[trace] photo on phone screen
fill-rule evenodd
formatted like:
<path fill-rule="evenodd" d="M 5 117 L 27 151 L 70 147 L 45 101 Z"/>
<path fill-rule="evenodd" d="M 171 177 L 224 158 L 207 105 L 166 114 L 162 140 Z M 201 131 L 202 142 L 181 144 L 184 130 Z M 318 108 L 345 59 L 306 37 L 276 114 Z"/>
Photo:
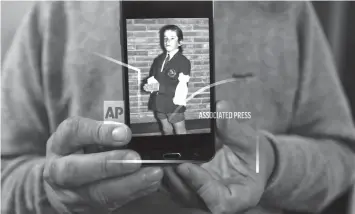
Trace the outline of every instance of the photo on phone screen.
<path fill-rule="evenodd" d="M 132 139 L 127 147 L 139 153 L 144 160 L 172 160 L 202 162 L 210 160 L 215 155 L 215 119 L 206 117 L 204 113 L 215 111 L 214 100 L 214 88 L 210 86 L 214 84 L 213 31 L 213 6 L 211 1 L 123 1 L 122 13 L 123 53 L 124 62 L 129 65 L 124 72 L 125 104 L 125 122 L 130 128 L 132 132 Z"/>
<path fill-rule="evenodd" d="M 138 18 L 126 20 L 127 50 L 127 56 L 128 64 L 140 70 L 128 70 L 129 106 L 130 125 L 133 136 L 145 136 L 211 133 L 211 120 L 202 118 L 200 112 L 210 112 L 210 81 L 210 69 L 209 22 L 208 18 Z"/>

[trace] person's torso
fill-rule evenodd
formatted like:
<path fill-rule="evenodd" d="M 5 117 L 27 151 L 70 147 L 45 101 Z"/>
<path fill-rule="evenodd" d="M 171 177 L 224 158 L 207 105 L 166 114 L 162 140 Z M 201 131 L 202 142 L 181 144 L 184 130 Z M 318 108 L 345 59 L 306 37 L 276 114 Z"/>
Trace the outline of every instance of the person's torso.
<path fill-rule="evenodd" d="M 291 6 L 286 7 L 285 12 L 268 10 L 267 6 L 253 2 L 222 2 L 216 1 L 214 5 L 214 54 L 215 82 L 232 78 L 237 81 L 216 86 L 216 100 L 230 100 L 234 105 L 234 110 L 240 112 L 251 112 L 251 120 L 243 121 L 257 128 L 267 130 L 273 133 L 286 133 L 293 116 L 294 104 L 299 78 L 298 64 L 299 54 L 297 39 L 295 14 L 297 10 L 292 10 Z M 56 6 L 48 11 L 48 23 L 44 23 L 41 27 L 50 31 L 44 36 L 43 72 L 43 76 L 47 109 L 51 109 L 48 115 L 52 133 L 65 118 L 73 115 L 86 117 L 98 120 L 103 120 L 104 101 L 124 100 L 122 70 L 121 65 L 100 57 L 94 53 L 102 54 L 117 60 L 122 61 L 119 21 L 119 2 L 55 2 Z M 259 207 L 246 213 L 278 214 L 278 211 Z M 252 74 L 248 77 L 242 77 L 246 74 Z M 68 24 L 62 26 L 61 22 Z"/>
<path fill-rule="evenodd" d="M 174 97 L 176 88 L 179 82 L 178 78 L 180 73 L 182 73 L 182 63 L 186 63 L 185 58 L 182 54 L 178 52 L 168 61 L 164 62 L 165 58 L 165 54 L 160 55 L 157 60 L 158 69 L 156 69 L 155 80 L 156 78 L 159 83 L 159 94 L 163 94 L 172 98 Z M 164 69 L 161 68 L 164 67 Z"/>
<path fill-rule="evenodd" d="M 165 60 L 166 56 L 164 53 L 158 56 L 156 60 L 156 65 L 154 77 L 159 83 L 159 91 L 152 96 L 152 109 L 160 112 L 167 113 L 171 113 L 177 110 L 177 112 L 184 112 L 187 108 L 184 106 L 179 107 L 173 103 L 173 99 L 175 95 L 177 86 L 179 82 L 178 78 L 180 73 L 183 73 L 182 69 L 187 66 L 182 65 L 188 63 L 186 58 L 179 51 L 169 60 Z"/>

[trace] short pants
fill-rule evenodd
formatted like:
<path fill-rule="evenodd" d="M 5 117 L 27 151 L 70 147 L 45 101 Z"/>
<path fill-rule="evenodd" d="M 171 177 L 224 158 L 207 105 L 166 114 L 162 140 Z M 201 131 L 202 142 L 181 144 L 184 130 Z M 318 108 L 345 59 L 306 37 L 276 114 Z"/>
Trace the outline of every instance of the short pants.
<path fill-rule="evenodd" d="M 160 119 L 168 119 L 169 122 L 173 124 L 179 122 L 184 121 L 185 119 L 184 113 L 170 113 L 154 112 L 156 113 L 156 117 Z"/>

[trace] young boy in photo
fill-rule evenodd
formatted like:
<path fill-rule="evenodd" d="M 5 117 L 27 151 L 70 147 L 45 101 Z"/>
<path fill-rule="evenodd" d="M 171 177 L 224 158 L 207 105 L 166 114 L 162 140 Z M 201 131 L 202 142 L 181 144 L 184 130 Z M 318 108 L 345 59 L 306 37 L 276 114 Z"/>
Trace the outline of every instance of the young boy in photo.
<path fill-rule="evenodd" d="M 190 62 L 182 53 L 183 32 L 177 25 L 167 25 L 160 30 L 161 36 L 163 36 L 163 45 L 164 52 L 155 59 L 151 67 L 150 76 L 147 81 L 147 85 L 144 85 L 144 90 L 151 92 L 151 98 L 149 108 L 154 111 L 155 115 L 159 120 L 162 126 L 164 136 L 172 134 L 174 130 L 176 134 L 186 134 L 185 119 L 186 101 L 188 90 L 187 82 L 189 82 L 191 66 Z"/>

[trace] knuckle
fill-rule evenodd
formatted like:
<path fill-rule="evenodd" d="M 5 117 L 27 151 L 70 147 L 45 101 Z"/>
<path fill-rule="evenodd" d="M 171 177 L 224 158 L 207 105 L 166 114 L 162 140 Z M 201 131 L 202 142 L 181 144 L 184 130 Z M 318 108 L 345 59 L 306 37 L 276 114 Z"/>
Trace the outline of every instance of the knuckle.
<path fill-rule="evenodd" d="M 52 166 L 56 159 L 56 158 L 52 156 L 50 157 L 46 157 L 46 158 L 43 171 L 43 175 L 45 178 L 49 178 L 50 176 L 50 170 Z"/>
<path fill-rule="evenodd" d="M 52 184 L 56 183 L 55 180 L 55 172 L 57 168 L 57 167 L 54 160 L 52 159 L 51 158 L 45 166 L 43 172 L 43 178 L 47 183 Z"/>
<path fill-rule="evenodd" d="M 109 155 L 105 155 L 102 159 L 100 165 L 100 170 L 102 177 L 102 178 L 106 178 L 105 177 L 110 175 L 110 171 L 108 165 L 108 161 L 110 160 L 110 156 Z"/>
<path fill-rule="evenodd" d="M 197 189 L 197 193 L 202 197 L 208 196 L 209 195 L 213 195 L 215 198 L 216 191 L 212 191 L 213 187 L 213 185 L 211 181 L 209 181 L 209 182 L 202 185 Z M 217 196 L 216 198 L 218 198 Z"/>
<path fill-rule="evenodd" d="M 80 121 L 80 117 L 76 116 L 71 116 L 73 117 L 70 117 L 65 120 L 61 123 L 59 127 L 61 128 L 58 130 L 65 132 L 74 132 L 74 133 L 78 131 Z"/>
<path fill-rule="evenodd" d="M 72 178 L 75 177 L 77 170 L 74 164 L 72 164 L 68 161 L 64 161 L 64 162 L 52 164 L 52 169 L 56 171 L 55 175 L 55 181 L 57 185 L 63 186 L 67 186 L 72 182 Z"/>
<path fill-rule="evenodd" d="M 95 133 L 93 133 L 94 138 L 97 139 L 94 141 L 99 142 L 103 142 L 104 140 L 104 127 L 102 123 L 98 123 L 98 126 L 96 130 L 95 129 Z"/>
<path fill-rule="evenodd" d="M 71 139 L 75 139 L 76 135 L 74 134 L 78 132 L 80 121 L 80 117 L 70 117 L 60 123 L 56 131 L 50 137 L 46 146 L 47 148 L 47 152 L 50 152 L 57 153 L 63 150 L 63 144 L 67 144 L 72 142 Z"/>

